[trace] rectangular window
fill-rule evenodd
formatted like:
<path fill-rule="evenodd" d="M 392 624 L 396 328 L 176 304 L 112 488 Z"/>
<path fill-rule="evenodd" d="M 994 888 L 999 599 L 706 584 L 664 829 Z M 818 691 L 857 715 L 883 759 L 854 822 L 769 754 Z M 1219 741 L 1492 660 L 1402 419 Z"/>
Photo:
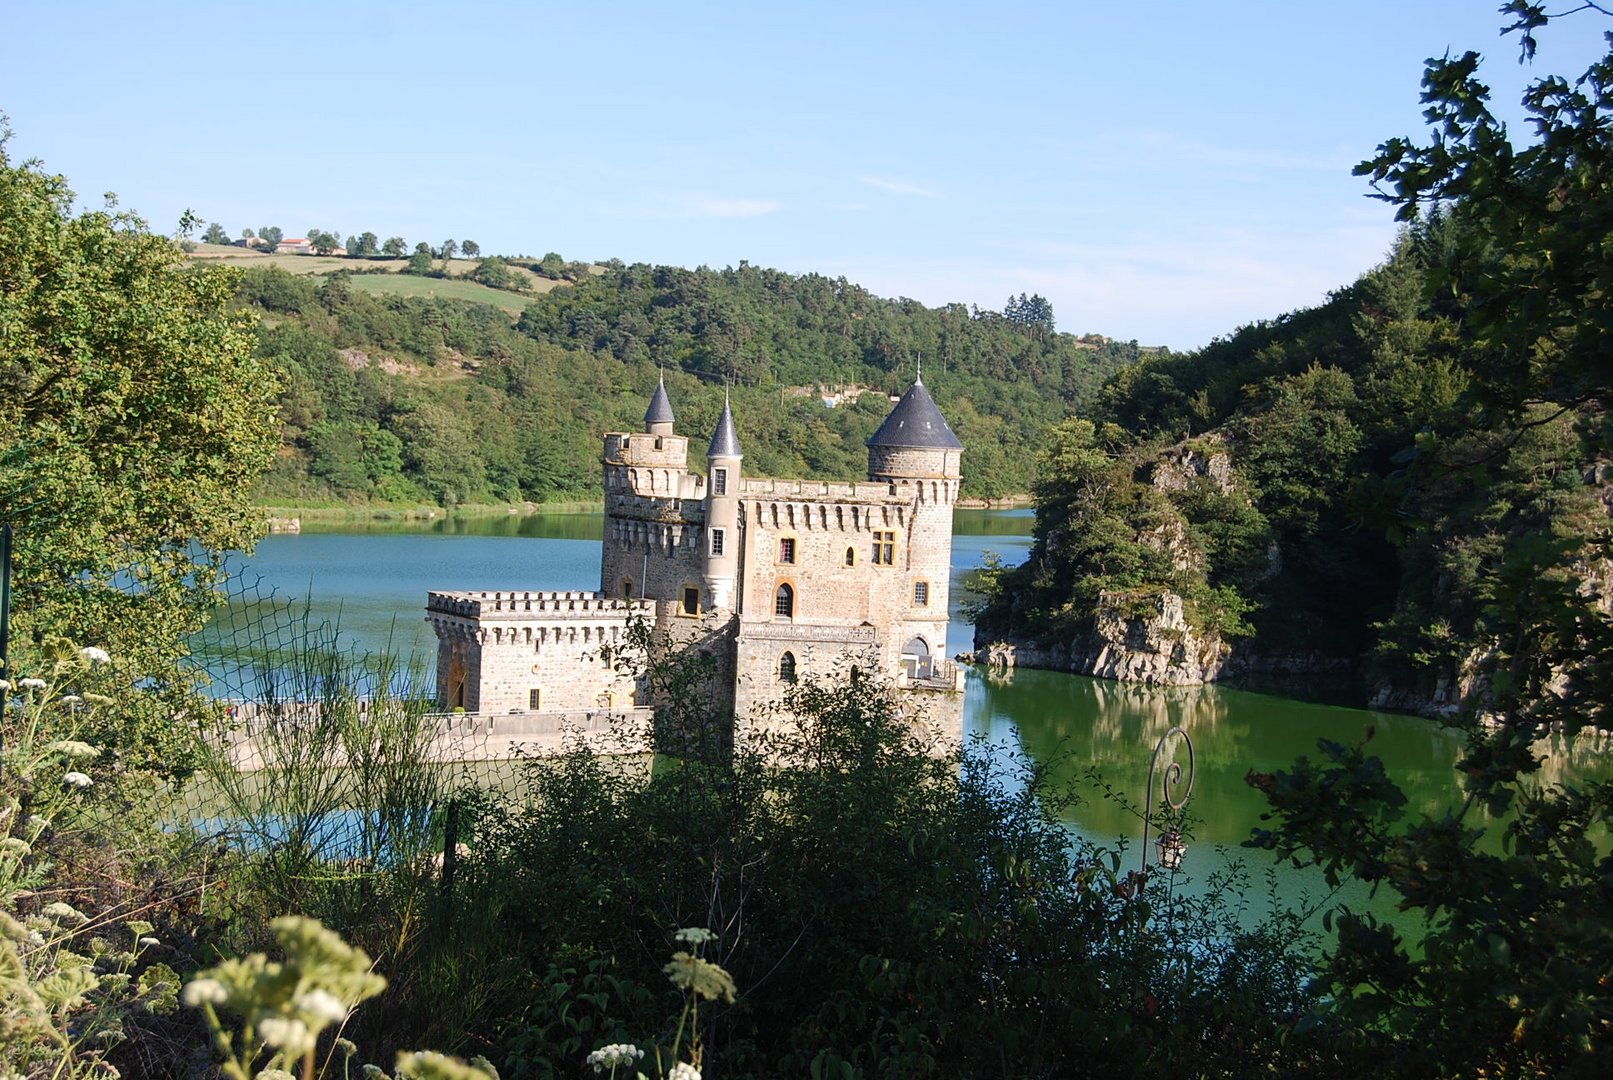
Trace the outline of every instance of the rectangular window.
<path fill-rule="evenodd" d="M 894 551 L 895 531 L 879 531 L 873 532 L 872 562 L 876 565 L 894 565 Z"/>
<path fill-rule="evenodd" d="M 533 688 L 529 690 L 529 703 L 528 708 L 533 711 L 539 711 L 540 707 L 541 694 L 541 690 L 537 688 Z"/>
<path fill-rule="evenodd" d="M 796 542 L 794 538 L 782 538 L 780 541 L 779 554 L 779 561 L 784 564 L 791 564 L 795 563 Z"/>
<path fill-rule="evenodd" d="M 699 614 L 699 593 L 698 588 L 684 588 L 682 606 L 683 614 L 693 616 Z"/>
<path fill-rule="evenodd" d="M 725 495 L 727 490 L 727 470 L 724 468 L 717 468 L 713 470 L 713 494 L 719 496 Z"/>
<path fill-rule="evenodd" d="M 928 583 L 923 581 L 914 583 L 913 596 L 913 602 L 915 606 L 927 606 L 929 598 L 929 588 Z"/>
<path fill-rule="evenodd" d="M 716 556 L 722 556 L 724 553 L 724 544 L 725 538 L 723 529 L 718 528 L 711 531 L 711 555 Z"/>

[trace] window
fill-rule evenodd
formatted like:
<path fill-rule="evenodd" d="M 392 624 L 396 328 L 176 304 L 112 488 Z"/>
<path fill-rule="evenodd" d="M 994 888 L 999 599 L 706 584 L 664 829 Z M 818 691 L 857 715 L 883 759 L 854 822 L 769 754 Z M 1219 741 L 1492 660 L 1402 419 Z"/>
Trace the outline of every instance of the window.
<path fill-rule="evenodd" d="M 845 551 L 844 556 L 844 564 L 847 568 L 855 566 L 855 548 L 848 546 Z"/>
<path fill-rule="evenodd" d="M 692 587 L 687 587 L 683 590 L 682 611 L 683 615 L 695 616 L 699 614 L 699 589 Z"/>
<path fill-rule="evenodd" d="M 920 607 L 927 606 L 929 601 L 929 586 L 928 582 L 921 581 L 915 583 L 913 589 L 913 604 Z"/>
<path fill-rule="evenodd" d="M 621 583 L 620 595 L 623 600 L 632 599 L 633 588 L 633 584 L 632 580 L 628 578 L 624 578 Z"/>
<path fill-rule="evenodd" d="M 540 711 L 541 691 L 539 688 L 533 688 L 529 690 L 529 701 L 528 708 L 533 711 Z"/>
<path fill-rule="evenodd" d="M 796 540 L 792 537 L 779 539 L 779 561 L 783 564 L 795 564 Z"/>
<path fill-rule="evenodd" d="M 712 486 L 713 494 L 719 496 L 726 495 L 727 489 L 727 468 L 715 468 L 713 471 Z"/>
<path fill-rule="evenodd" d="M 880 531 L 876 530 L 873 534 L 872 560 L 875 565 L 894 565 L 894 553 L 895 531 Z"/>
<path fill-rule="evenodd" d="M 785 583 L 778 586 L 775 597 L 775 615 L 784 618 L 789 618 L 793 616 L 793 589 L 789 584 Z"/>
<path fill-rule="evenodd" d="M 796 683 L 796 659 L 791 652 L 785 651 L 780 658 L 778 672 L 780 680 L 787 683 Z"/>
<path fill-rule="evenodd" d="M 725 537 L 723 529 L 719 528 L 711 530 L 711 537 L 710 554 L 713 556 L 722 556 L 724 552 Z"/>
<path fill-rule="evenodd" d="M 659 450 L 663 450 L 663 438 L 658 436 L 654 440 L 654 449 Z"/>

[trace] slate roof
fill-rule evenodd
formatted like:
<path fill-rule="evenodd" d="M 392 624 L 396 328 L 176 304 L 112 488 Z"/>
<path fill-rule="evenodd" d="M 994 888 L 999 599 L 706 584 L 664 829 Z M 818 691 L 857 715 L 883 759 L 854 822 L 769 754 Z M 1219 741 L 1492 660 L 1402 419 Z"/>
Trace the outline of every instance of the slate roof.
<path fill-rule="evenodd" d="M 708 451 L 708 458 L 723 457 L 742 457 L 737 432 L 728 402 L 725 400 L 724 409 L 720 417 Z"/>
<path fill-rule="evenodd" d="M 867 446 L 874 446 L 962 450 L 964 446 L 950 428 L 921 380 L 916 380 L 903 396 L 872 437 L 867 440 Z"/>
<path fill-rule="evenodd" d="M 674 416 L 669 399 L 665 390 L 663 377 L 652 397 L 644 418 L 645 425 L 656 423 L 674 423 Z"/>

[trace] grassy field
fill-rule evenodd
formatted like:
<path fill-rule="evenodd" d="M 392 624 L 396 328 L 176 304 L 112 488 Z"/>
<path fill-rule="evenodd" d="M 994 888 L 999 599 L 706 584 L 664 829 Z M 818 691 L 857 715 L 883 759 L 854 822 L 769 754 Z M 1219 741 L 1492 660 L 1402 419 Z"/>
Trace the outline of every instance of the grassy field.
<path fill-rule="evenodd" d="M 388 274 L 355 276 L 348 280 L 352 289 L 369 293 L 456 299 L 496 306 L 513 315 L 518 315 L 530 301 L 530 297 L 491 288 L 466 280 L 429 278 L 409 275 Z"/>
<path fill-rule="evenodd" d="M 190 253 L 192 258 L 226 265 L 247 266 L 273 266 L 297 275 L 321 275 L 344 270 L 356 272 L 381 270 L 390 273 L 398 273 L 408 265 L 409 259 L 350 259 L 346 257 L 290 254 L 276 255 L 230 246 L 198 243 Z M 512 265 L 508 268 L 516 277 L 524 280 L 528 288 L 537 293 L 546 292 L 563 282 L 542 277 L 521 266 Z M 479 260 L 455 259 L 449 261 L 446 268 L 448 275 L 466 275 L 477 267 Z"/>

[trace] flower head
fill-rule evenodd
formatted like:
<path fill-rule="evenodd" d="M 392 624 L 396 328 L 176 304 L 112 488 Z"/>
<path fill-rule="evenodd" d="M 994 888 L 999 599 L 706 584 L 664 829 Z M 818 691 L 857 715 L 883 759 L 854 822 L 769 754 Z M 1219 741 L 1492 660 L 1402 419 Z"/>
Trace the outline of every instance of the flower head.
<path fill-rule="evenodd" d="M 203 1004 L 221 1004 L 227 1000 L 228 994 L 226 987 L 218 980 L 211 978 L 199 978 L 185 985 L 180 995 L 180 999 L 186 1006 L 197 1007 Z"/>
<path fill-rule="evenodd" d="M 316 989 L 303 994 L 294 1001 L 294 1008 L 317 1022 L 319 1027 L 342 1021 L 347 1015 L 347 1007 L 336 997 L 327 991 Z"/>
<path fill-rule="evenodd" d="M 111 658 L 107 651 L 98 647 L 88 646 L 79 650 L 79 656 L 84 660 L 92 664 L 105 664 L 110 662 Z"/>
<path fill-rule="evenodd" d="M 683 1062 L 678 1062 L 668 1071 L 666 1080 L 701 1080 L 701 1074 L 694 1066 Z"/>
<path fill-rule="evenodd" d="M 19 680 L 17 684 L 18 687 L 25 690 L 42 690 L 46 688 L 47 684 L 44 680 L 34 677 L 27 677 Z"/>
<path fill-rule="evenodd" d="M 86 774 L 76 771 L 69 771 L 63 775 L 62 780 L 64 785 L 79 789 L 84 789 L 93 785 L 93 780 Z"/>
<path fill-rule="evenodd" d="M 271 1016 L 263 1019 L 257 1023 L 257 1032 L 267 1046 L 281 1048 L 290 1056 L 299 1056 L 314 1045 L 315 1037 L 303 1021 L 287 1017 Z"/>
<path fill-rule="evenodd" d="M 644 1052 L 631 1044 L 609 1044 L 590 1053 L 586 1059 L 586 1064 L 591 1065 L 596 1073 L 601 1073 L 607 1069 L 614 1070 L 623 1066 L 631 1066 L 644 1056 Z"/>
<path fill-rule="evenodd" d="M 77 740 L 58 740 L 47 745 L 46 750 L 63 753 L 70 757 L 81 758 L 91 758 L 99 756 L 100 752 L 99 748 L 87 743 Z"/>
<path fill-rule="evenodd" d="M 735 1000 L 736 988 L 732 978 L 720 965 L 681 951 L 674 953 L 671 961 L 663 969 L 673 983 L 685 990 L 691 990 L 706 1000 L 715 1000 L 719 997 L 730 1004 Z"/>
<path fill-rule="evenodd" d="M 709 929 L 701 927 L 680 928 L 674 935 L 675 940 L 685 945 L 698 946 L 716 940 L 717 934 Z"/>

